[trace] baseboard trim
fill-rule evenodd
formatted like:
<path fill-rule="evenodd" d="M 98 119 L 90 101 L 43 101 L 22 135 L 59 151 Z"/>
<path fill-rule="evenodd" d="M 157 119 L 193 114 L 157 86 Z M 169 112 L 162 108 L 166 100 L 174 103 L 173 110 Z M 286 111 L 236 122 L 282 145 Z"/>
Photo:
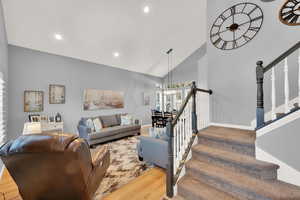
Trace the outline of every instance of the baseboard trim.
<path fill-rule="evenodd" d="M 280 167 L 278 170 L 278 179 L 285 182 L 299 186 L 300 186 L 300 172 L 292 167 L 288 165 L 284 162 L 275 157 L 267 152 L 266 152 L 258 147 L 256 146 L 256 159 L 264 161 L 273 163 L 279 165 Z"/>
<path fill-rule="evenodd" d="M 219 123 L 211 123 L 208 125 L 213 126 L 217 126 L 229 128 L 233 128 L 247 130 L 254 130 L 254 128 L 250 126 L 238 125 L 233 124 Z"/>

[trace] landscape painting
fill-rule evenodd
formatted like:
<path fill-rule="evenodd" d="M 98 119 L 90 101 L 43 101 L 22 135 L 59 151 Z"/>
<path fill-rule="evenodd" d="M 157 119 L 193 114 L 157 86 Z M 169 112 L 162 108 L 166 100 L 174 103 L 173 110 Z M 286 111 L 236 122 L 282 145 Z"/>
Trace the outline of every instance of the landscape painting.
<path fill-rule="evenodd" d="M 89 89 L 85 89 L 84 94 L 84 110 L 94 110 L 113 109 L 120 109 L 124 108 L 124 92 L 105 90 Z"/>
<path fill-rule="evenodd" d="M 65 102 L 65 86 L 61 85 L 49 85 L 49 103 L 52 104 L 64 104 Z"/>
<path fill-rule="evenodd" d="M 43 101 L 44 95 L 43 91 L 25 91 L 24 94 L 24 112 L 42 112 L 43 110 Z"/>

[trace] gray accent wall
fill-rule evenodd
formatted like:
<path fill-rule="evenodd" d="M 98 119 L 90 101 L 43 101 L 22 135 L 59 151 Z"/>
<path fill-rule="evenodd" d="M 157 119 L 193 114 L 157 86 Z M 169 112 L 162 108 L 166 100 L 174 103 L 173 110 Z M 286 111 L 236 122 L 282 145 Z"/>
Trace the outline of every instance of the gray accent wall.
<path fill-rule="evenodd" d="M 275 157 L 286 164 L 300 172 L 300 165 L 299 146 L 300 136 L 299 132 L 300 128 L 300 118 L 297 119 L 278 128 L 269 132 L 262 136 L 257 138 L 256 145 L 261 149 Z"/>
<path fill-rule="evenodd" d="M 242 1 L 232 0 L 223 1 L 215 0 L 208 0 L 208 34 L 207 45 L 208 67 L 208 83 L 210 88 L 215 92 L 211 97 L 211 104 L 212 122 L 233 124 L 250 126 L 251 120 L 255 119 L 256 99 L 256 84 L 255 69 L 257 60 L 263 60 L 265 64 L 268 64 L 285 51 L 299 41 L 300 30 L 298 26 L 293 27 L 282 24 L 278 18 L 278 11 L 285 1 L 276 1 L 265 3 L 259 0 L 253 0 L 252 3 L 255 3 L 262 8 L 265 16 L 262 28 L 255 38 L 243 47 L 234 50 L 224 51 L 215 48 L 210 41 L 209 35 L 210 29 L 215 19 L 226 9 Z M 290 71 L 291 99 L 296 96 L 298 75 L 297 70 L 297 55 L 294 55 L 289 58 Z M 284 86 L 283 75 L 283 67 L 276 68 L 277 74 L 277 101 L 278 105 L 283 104 L 283 90 Z M 265 92 L 266 110 L 269 111 L 271 98 L 270 93 L 270 74 L 268 74 L 265 81 Z"/>
<path fill-rule="evenodd" d="M 8 76 L 8 49 L 7 51 L 8 46 L 6 34 L 5 23 L 4 19 L 4 15 L 2 5 L 2 1 L 0 0 L 0 70 L 3 74 L 4 77 L 3 77 L 6 82 L 6 86 L 7 86 Z M 7 115 L 7 98 L 5 98 L 4 101 L 4 110 L 6 111 L 4 117 L 5 123 L 6 125 Z M 1 174 L 1 170 L 3 165 L 1 159 L 0 161 L 0 176 Z M 1 141 L 0 143 L 1 145 Z"/>
<path fill-rule="evenodd" d="M 61 114 L 65 123 L 65 132 L 77 133 L 77 124 L 81 117 L 104 115 L 115 113 L 127 113 L 131 114 L 135 117 L 141 119 L 143 124 L 151 124 L 151 108 L 154 108 L 155 88 L 156 84 L 161 84 L 162 79 L 160 78 L 123 70 L 115 68 L 74 59 L 45 53 L 37 51 L 9 45 L 9 77 L 10 81 L 9 88 L 9 138 L 15 138 L 22 133 L 23 125 L 29 114 L 23 112 L 23 96 L 24 90 L 37 90 L 44 91 L 44 112 L 40 114 L 54 115 L 58 112 Z M 89 111 L 83 111 L 83 93 L 86 88 L 105 90 L 125 91 L 125 109 Z M 58 105 L 49 104 L 48 97 L 48 90 L 49 84 L 60 84 L 66 86 L 66 103 Z M 152 93 L 151 106 L 143 106 L 143 92 Z"/>

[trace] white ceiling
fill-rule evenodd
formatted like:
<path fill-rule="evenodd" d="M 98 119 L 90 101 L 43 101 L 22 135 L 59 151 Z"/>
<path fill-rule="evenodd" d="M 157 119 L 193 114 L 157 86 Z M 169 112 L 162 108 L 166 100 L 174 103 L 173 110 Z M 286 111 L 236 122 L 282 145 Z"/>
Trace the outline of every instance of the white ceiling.
<path fill-rule="evenodd" d="M 129 70 L 162 77 L 167 73 L 166 51 L 170 48 L 174 48 L 174 62 L 175 66 L 180 63 L 198 48 L 206 41 L 206 0 L 190 0 L 186 1 L 178 0 L 21 0 L 2 0 L 4 9 L 9 44 L 20 46 L 37 50 L 70 57 Z M 64 40 L 60 41 L 55 40 L 53 36 L 56 33 L 63 34 Z M 146 4 L 150 6 L 150 14 L 143 13 L 143 8 Z M 120 52 L 120 58 L 114 58 L 113 54 L 116 51 Z"/>

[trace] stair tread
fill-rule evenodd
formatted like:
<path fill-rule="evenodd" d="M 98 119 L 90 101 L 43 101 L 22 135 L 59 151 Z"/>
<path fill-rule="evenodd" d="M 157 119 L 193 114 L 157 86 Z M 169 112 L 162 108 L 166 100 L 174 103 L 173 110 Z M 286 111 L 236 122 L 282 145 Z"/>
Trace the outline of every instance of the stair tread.
<path fill-rule="evenodd" d="M 257 160 L 253 157 L 246 155 L 233 152 L 219 149 L 218 148 L 214 148 L 204 145 L 200 144 L 202 145 L 197 145 L 193 147 L 193 151 L 204 153 L 209 155 L 215 158 L 219 158 L 233 162 L 249 168 L 262 169 L 277 169 L 280 167 L 279 166 L 275 164 Z"/>
<path fill-rule="evenodd" d="M 256 139 L 256 135 L 255 131 L 245 130 L 232 128 L 228 128 L 213 126 L 211 126 L 199 132 L 200 137 L 201 136 L 212 137 L 223 140 L 228 141 L 241 143 L 246 144 L 254 145 Z"/>
<path fill-rule="evenodd" d="M 212 187 L 193 178 L 189 176 L 186 176 L 179 181 L 178 185 L 188 191 L 195 194 L 199 197 L 203 197 L 200 199 L 215 200 L 238 200 L 238 198 L 234 197 L 231 195 Z"/>
<path fill-rule="evenodd" d="M 265 181 L 251 177 L 245 174 L 234 172 L 225 168 L 220 167 L 207 163 L 201 162 L 196 160 L 192 160 L 186 163 L 188 172 L 191 169 L 198 171 L 212 177 L 219 179 L 236 186 L 240 188 L 243 188 L 272 199 L 300 199 L 300 187 L 296 186 L 290 184 L 275 180 L 271 181 Z"/>

